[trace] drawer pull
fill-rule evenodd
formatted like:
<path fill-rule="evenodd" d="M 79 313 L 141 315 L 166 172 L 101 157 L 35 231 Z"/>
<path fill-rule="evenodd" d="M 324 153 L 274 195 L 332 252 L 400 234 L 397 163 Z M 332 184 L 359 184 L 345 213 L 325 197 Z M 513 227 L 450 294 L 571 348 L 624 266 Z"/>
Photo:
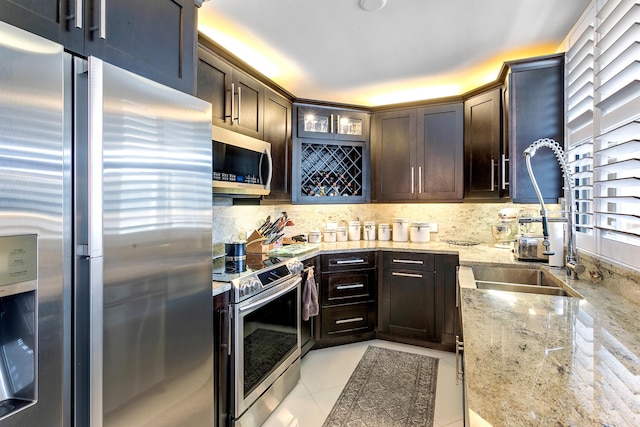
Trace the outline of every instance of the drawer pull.
<path fill-rule="evenodd" d="M 419 260 L 415 260 L 397 259 L 393 259 L 393 263 L 408 264 L 416 264 L 423 265 L 424 263 L 423 261 Z"/>
<path fill-rule="evenodd" d="M 351 260 L 340 260 L 336 261 L 336 264 L 340 265 L 345 264 L 359 264 L 364 263 L 367 261 L 363 259 L 353 259 Z"/>
<path fill-rule="evenodd" d="M 407 277 L 418 278 L 423 278 L 423 275 L 421 274 L 410 273 L 392 272 L 392 275 L 395 276 Z"/>
<path fill-rule="evenodd" d="M 344 290 L 360 288 L 364 288 L 364 284 L 362 283 L 357 283 L 359 284 L 341 285 L 337 286 L 336 289 L 339 290 Z"/>
<path fill-rule="evenodd" d="M 358 322 L 365 320 L 361 317 L 354 317 L 356 318 L 344 319 L 335 321 L 335 322 L 337 325 L 349 323 Z"/>

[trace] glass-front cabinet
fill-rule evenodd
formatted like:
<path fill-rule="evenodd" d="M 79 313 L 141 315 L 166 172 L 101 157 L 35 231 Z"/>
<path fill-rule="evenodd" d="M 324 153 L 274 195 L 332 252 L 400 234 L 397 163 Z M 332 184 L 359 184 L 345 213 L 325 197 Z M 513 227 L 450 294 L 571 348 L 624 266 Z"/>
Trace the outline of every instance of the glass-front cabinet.
<path fill-rule="evenodd" d="M 297 118 L 297 136 L 304 138 L 315 138 L 336 140 L 357 141 L 364 141 L 368 140 L 369 130 L 369 114 L 365 112 L 359 111 L 316 106 L 304 104 L 296 104 Z"/>
<path fill-rule="evenodd" d="M 292 195 L 292 203 L 309 204 L 319 203 L 324 204 L 364 203 L 370 201 L 369 144 L 369 114 L 365 112 L 318 106 L 299 104 L 295 106 L 297 122 L 297 132 L 294 138 L 293 152 Z"/>

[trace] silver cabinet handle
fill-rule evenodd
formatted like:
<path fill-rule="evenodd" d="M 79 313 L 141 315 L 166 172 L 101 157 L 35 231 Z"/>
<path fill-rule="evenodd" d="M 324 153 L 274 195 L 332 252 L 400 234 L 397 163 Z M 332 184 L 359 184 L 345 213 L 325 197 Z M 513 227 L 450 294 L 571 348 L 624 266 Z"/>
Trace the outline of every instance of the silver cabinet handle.
<path fill-rule="evenodd" d="M 234 121 L 234 117 L 233 117 L 235 110 L 235 84 L 231 82 L 231 108 L 230 113 L 227 117 L 231 118 L 231 123 L 233 126 Z"/>
<path fill-rule="evenodd" d="M 501 186 L 502 190 L 506 190 L 506 186 L 510 184 L 506 180 L 506 163 L 509 162 L 509 161 L 503 153 L 501 156 L 501 165 L 502 171 Z"/>
<path fill-rule="evenodd" d="M 411 194 L 415 193 L 414 192 L 414 178 L 415 168 L 413 167 L 411 167 Z"/>
<path fill-rule="evenodd" d="M 100 0 L 99 8 L 100 16 L 100 20 L 99 37 L 102 39 L 106 39 L 106 0 Z"/>
<path fill-rule="evenodd" d="M 339 134 L 341 133 L 340 128 L 340 115 L 337 115 L 336 118 L 336 133 Z"/>
<path fill-rule="evenodd" d="M 359 264 L 367 262 L 363 259 L 353 259 L 351 260 L 340 260 L 336 261 L 336 264 L 340 265 L 349 264 Z"/>
<path fill-rule="evenodd" d="M 75 0 L 75 27 L 79 29 L 83 28 L 83 0 Z"/>
<path fill-rule="evenodd" d="M 455 306 L 458 307 L 459 307 L 459 283 L 459 266 L 460 265 L 456 266 L 456 280 L 455 287 L 456 285 L 455 302 L 456 300 Z"/>
<path fill-rule="evenodd" d="M 407 277 L 416 278 L 423 278 L 423 275 L 421 274 L 410 273 L 392 272 L 392 275 L 395 276 Z"/>
<path fill-rule="evenodd" d="M 460 352 L 464 350 L 464 346 L 463 342 L 459 340 L 459 336 L 456 335 L 456 342 L 455 346 L 456 356 L 456 373 L 455 371 L 456 379 L 456 385 L 458 385 L 460 381 L 464 379 L 464 374 L 460 360 L 461 355 Z"/>
<path fill-rule="evenodd" d="M 494 187 L 495 173 L 495 161 L 492 157 L 490 164 L 490 187 L 489 191 L 494 191 L 495 185 Z"/>
<path fill-rule="evenodd" d="M 357 283 L 359 284 L 341 285 L 337 286 L 336 289 L 339 290 L 344 290 L 360 288 L 364 288 L 364 284 L 362 283 Z"/>
<path fill-rule="evenodd" d="M 393 259 L 392 263 L 409 264 L 414 264 L 423 265 L 424 263 L 424 262 L 420 260 L 416 260 L 398 259 Z"/>
<path fill-rule="evenodd" d="M 344 319 L 335 321 L 336 324 L 338 325 L 343 324 L 357 322 L 362 321 L 365 319 L 361 317 L 354 317 L 356 318 Z"/>
<path fill-rule="evenodd" d="M 420 165 L 418 168 L 418 183 L 419 193 L 422 193 L 422 168 Z"/>
<path fill-rule="evenodd" d="M 241 87 L 239 84 L 238 89 L 238 96 L 237 115 L 237 123 L 240 124 L 241 122 L 241 105 L 242 107 L 241 100 Z"/>

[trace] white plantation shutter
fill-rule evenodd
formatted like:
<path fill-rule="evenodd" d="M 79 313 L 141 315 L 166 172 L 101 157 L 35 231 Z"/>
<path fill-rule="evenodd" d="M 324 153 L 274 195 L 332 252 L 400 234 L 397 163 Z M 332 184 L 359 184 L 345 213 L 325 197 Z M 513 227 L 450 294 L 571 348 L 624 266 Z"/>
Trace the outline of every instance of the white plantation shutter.
<path fill-rule="evenodd" d="M 567 150 L 574 177 L 577 213 L 576 223 L 578 247 L 636 268 L 640 268 L 640 168 L 640 2 L 628 0 L 600 0 L 575 28 L 569 39 L 570 50 L 567 54 Z M 589 83 L 589 74 L 593 76 Z"/>

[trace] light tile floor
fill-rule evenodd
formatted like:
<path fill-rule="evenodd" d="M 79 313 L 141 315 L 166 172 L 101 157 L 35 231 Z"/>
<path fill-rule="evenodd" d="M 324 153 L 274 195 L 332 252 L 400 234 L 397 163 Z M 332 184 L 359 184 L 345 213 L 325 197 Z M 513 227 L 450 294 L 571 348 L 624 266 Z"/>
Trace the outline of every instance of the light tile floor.
<path fill-rule="evenodd" d="M 379 340 L 373 340 L 310 351 L 301 361 L 301 380 L 286 398 L 264 423 L 262 427 L 321 427 L 368 346 L 372 345 L 437 357 L 439 361 L 434 420 L 434 427 L 463 427 L 462 400 L 462 385 L 456 385 L 455 378 L 456 361 L 454 353 L 440 351 L 414 346 Z"/>

